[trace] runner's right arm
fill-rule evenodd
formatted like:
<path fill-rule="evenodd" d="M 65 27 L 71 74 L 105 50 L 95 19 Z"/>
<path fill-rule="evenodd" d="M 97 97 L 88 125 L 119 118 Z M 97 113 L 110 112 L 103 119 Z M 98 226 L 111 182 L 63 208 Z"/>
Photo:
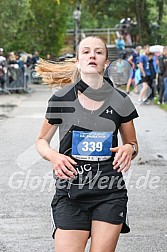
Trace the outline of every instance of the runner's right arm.
<path fill-rule="evenodd" d="M 72 166 L 76 164 L 76 163 L 74 160 L 67 156 L 62 154 L 51 148 L 50 143 L 50 142 L 58 127 L 54 125 L 49 124 L 47 119 L 44 119 L 41 129 L 36 140 L 36 148 L 38 152 L 44 159 L 49 161 L 51 162 L 53 166 L 53 170 L 55 171 L 56 176 L 57 176 L 63 179 L 69 179 L 69 177 L 73 177 L 76 172 L 75 168 Z"/>

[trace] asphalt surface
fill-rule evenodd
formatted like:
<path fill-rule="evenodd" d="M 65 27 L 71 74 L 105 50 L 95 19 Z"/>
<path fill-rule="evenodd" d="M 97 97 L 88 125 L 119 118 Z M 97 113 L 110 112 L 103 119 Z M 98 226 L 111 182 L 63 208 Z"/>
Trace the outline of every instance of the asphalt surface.
<path fill-rule="evenodd" d="M 51 235 L 52 227 L 50 213 L 50 205 L 54 192 L 54 183 L 50 163 L 40 158 L 35 149 L 34 143 L 44 116 L 48 98 L 52 95 L 52 90 L 48 86 L 38 85 L 32 85 L 32 92 L 25 94 L 0 95 L 0 147 L 1 151 L 0 160 L 0 252 L 30 252 L 41 251 L 45 252 L 54 251 Z M 167 207 L 167 113 L 154 105 L 137 105 L 137 95 L 133 93 L 129 94 L 136 106 L 140 117 L 135 120 L 135 124 L 140 150 L 139 154 L 133 162 L 129 173 L 125 175 L 129 196 L 128 214 L 131 230 L 130 234 L 121 234 L 116 251 L 117 252 L 167 252 L 167 223 L 166 219 Z M 89 242 L 86 251 L 88 252 Z"/>

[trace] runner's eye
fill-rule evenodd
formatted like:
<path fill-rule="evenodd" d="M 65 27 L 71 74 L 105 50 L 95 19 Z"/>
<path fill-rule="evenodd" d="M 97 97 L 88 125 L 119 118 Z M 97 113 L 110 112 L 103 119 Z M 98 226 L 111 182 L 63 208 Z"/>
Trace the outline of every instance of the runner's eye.
<path fill-rule="evenodd" d="M 90 51 L 87 50 L 83 51 L 83 54 L 88 54 L 89 52 Z"/>
<path fill-rule="evenodd" d="M 102 51 L 98 51 L 95 53 L 99 54 L 102 54 Z"/>

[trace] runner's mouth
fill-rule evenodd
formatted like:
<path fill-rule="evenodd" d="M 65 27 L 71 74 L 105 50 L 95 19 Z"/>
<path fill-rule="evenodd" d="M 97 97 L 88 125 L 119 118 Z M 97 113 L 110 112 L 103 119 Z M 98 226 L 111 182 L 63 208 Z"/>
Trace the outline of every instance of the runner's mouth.
<path fill-rule="evenodd" d="M 87 65 L 96 66 L 98 65 L 94 62 L 91 62 Z"/>

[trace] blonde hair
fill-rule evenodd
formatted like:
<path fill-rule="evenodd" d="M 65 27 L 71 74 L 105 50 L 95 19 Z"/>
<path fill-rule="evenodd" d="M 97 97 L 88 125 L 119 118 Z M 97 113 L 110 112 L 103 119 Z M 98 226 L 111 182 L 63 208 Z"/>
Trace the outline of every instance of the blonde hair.
<path fill-rule="evenodd" d="M 41 76 L 42 78 L 43 83 L 51 85 L 65 86 L 66 85 L 77 82 L 80 78 L 80 73 L 77 67 L 77 63 L 79 47 L 80 43 L 79 42 L 77 49 L 77 58 L 73 58 L 69 60 L 66 60 L 62 62 L 46 61 L 48 60 L 39 59 L 39 60 L 35 68 L 37 75 Z M 108 50 L 105 43 L 100 37 L 94 36 L 89 36 L 80 41 L 80 42 L 87 38 L 95 38 L 99 39 L 104 43 L 106 50 L 106 60 L 108 57 Z"/>
<path fill-rule="evenodd" d="M 70 84 L 77 81 L 78 78 L 79 80 L 79 72 L 76 65 L 76 59 L 74 58 L 69 60 L 61 62 L 47 61 L 48 60 L 39 59 L 38 63 L 36 65 L 35 69 L 37 73 L 37 75 L 42 77 L 43 84 L 56 85 L 62 86 Z"/>

